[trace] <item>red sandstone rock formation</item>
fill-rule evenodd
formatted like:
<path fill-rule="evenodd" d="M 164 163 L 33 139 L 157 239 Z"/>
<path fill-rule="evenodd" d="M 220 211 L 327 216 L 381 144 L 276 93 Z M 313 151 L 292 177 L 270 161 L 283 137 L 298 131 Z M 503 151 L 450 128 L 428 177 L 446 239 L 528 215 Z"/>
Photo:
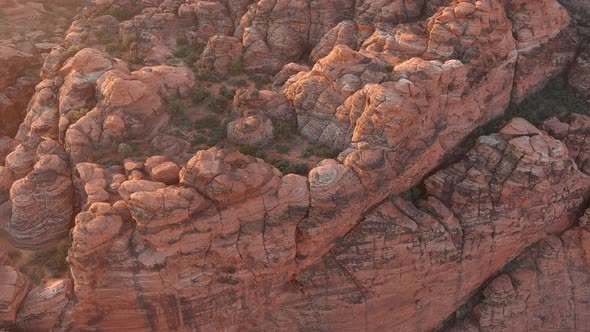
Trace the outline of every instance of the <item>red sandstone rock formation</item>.
<path fill-rule="evenodd" d="M 96 0 L 89 2 L 72 23 L 59 47 L 37 46 L 46 53 L 39 83 L 15 138 L 0 139 L 0 227 L 9 247 L 44 250 L 71 235 L 67 279 L 48 280 L 29 291 L 27 277 L 6 265 L 0 276 L 0 327 L 27 330 L 362 330 L 394 329 L 416 331 L 435 329 L 485 283 L 532 244 L 541 243 L 517 259 L 543 268 L 540 272 L 523 266 L 498 276 L 484 291 L 486 297 L 470 317 L 453 328 L 493 330 L 583 329 L 589 322 L 583 302 L 588 265 L 581 254 L 587 243 L 585 224 L 571 229 L 590 196 L 586 144 L 589 118 L 579 115 L 547 121 L 540 130 L 521 118 L 514 119 L 497 134 L 480 137 L 468 154 L 450 165 L 440 165 L 476 127 L 502 114 L 510 102 L 519 102 L 565 70 L 578 48 L 574 18 L 582 23 L 581 14 L 570 14 L 555 0 L 326 1 L 320 2 L 272 0 L 176 1 L 166 0 Z M 198 71 L 195 76 L 189 67 L 215 71 L 220 77 L 241 63 L 251 72 L 274 74 L 271 86 L 238 89 L 231 112 L 214 119 L 227 128 L 227 139 L 214 148 L 194 150 L 187 133 L 200 108 L 189 101 L 192 88 L 217 84 Z M 305 176 L 283 173 L 268 162 L 221 145 L 268 146 L 283 129 L 296 129 L 308 141 L 341 150 L 339 158 L 322 160 Z M 11 91 L 34 86 L 22 78 L 23 63 L 34 60 L 12 46 L 5 54 L 14 63 L 0 80 L 0 105 L 25 104 L 26 98 L 15 98 Z M 582 95 L 586 92 L 584 54 L 569 73 L 569 83 Z M 426 193 L 419 199 L 407 200 L 396 196 L 425 179 Z M 0 249 L 0 264 L 22 265 Z M 548 314 L 542 298 L 560 304 L 560 310 Z M 566 8 L 583 8 L 573 1 L 564 1 Z M 21 5 L 11 0 L 10 9 Z M 199 45 L 208 44 L 200 55 Z"/>

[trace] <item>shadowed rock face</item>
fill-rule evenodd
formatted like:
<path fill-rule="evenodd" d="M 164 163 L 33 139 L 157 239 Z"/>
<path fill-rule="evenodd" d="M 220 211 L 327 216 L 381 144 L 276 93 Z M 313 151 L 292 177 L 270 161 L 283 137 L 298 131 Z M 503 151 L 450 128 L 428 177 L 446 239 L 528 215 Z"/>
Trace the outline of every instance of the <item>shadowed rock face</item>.
<path fill-rule="evenodd" d="M 10 65 L 0 69 L 0 106 L 26 112 L 24 119 L 2 118 L 16 136 L 0 138 L 0 266 L 0 329 L 139 331 L 249 330 L 384 330 L 423 331 L 441 327 L 459 330 L 507 330 L 581 329 L 589 323 L 584 302 L 588 265 L 583 253 L 587 246 L 587 217 L 579 219 L 590 195 L 586 140 L 590 119 L 582 114 L 550 119 L 538 128 L 518 117 L 491 135 L 480 136 L 467 154 L 446 160 L 477 127 L 503 115 L 510 102 L 518 104 L 572 64 L 568 81 L 581 97 L 587 93 L 585 52 L 578 52 L 584 17 L 565 10 L 585 7 L 573 1 L 540 0 L 323 1 L 249 0 L 197 1 L 144 0 L 140 1 L 95 0 L 87 2 L 56 46 L 38 45 L 44 54 L 1 42 L 0 54 Z M 240 153 L 246 147 L 271 148 L 287 131 L 291 145 L 315 143 L 341 151 L 336 159 L 311 159 L 309 173 L 291 174 L 280 164 Z M 68 271 L 31 287 L 24 273 L 29 256 L 53 246 L 69 237 Z M 463 320 L 447 321 L 487 280 L 480 303 Z M 40 83 L 21 79 L 29 64 L 43 58 Z M 194 142 L 214 133 L 202 123 L 214 123 L 225 138 L 215 146 Z M 411 199 L 401 194 L 420 183 L 425 192 Z M 225 81 L 242 86 L 230 101 Z M 21 2 L 0 0 L 0 8 L 22 8 Z M 19 99 L 11 91 L 35 93 Z M 44 4 L 27 3 L 42 14 Z M 547 301 L 559 305 L 559 310 L 548 310 Z"/>
<path fill-rule="evenodd" d="M 483 299 L 466 318 L 445 329 L 449 331 L 493 331 L 536 330 L 584 330 L 588 325 L 588 290 L 587 286 L 590 275 L 590 267 L 586 255 L 590 234 L 587 227 L 575 227 L 558 236 L 553 236 L 541 241 L 509 265 L 509 271 L 498 276 L 482 291 Z M 551 303 L 551 309 L 546 305 Z"/>

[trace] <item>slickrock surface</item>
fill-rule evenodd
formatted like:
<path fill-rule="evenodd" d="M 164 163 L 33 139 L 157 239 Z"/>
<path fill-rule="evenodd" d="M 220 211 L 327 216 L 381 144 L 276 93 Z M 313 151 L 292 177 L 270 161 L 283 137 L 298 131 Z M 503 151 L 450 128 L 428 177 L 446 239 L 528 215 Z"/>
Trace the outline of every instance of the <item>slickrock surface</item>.
<path fill-rule="evenodd" d="M 72 291 L 72 282 L 68 279 L 49 280 L 44 286 L 39 286 L 32 289 L 27 295 L 17 315 L 16 324 L 19 329 L 25 331 L 49 331 L 56 326 L 60 317 L 69 301 Z"/>
<path fill-rule="evenodd" d="M 462 303 L 477 286 L 500 269 L 529 245 L 549 234 L 555 234 L 567 228 L 574 221 L 579 207 L 590 192 L 587 188 L 590 178 L 578 171 L 563 144 L 529 126 L 534 132 L 526 131 L 526 127 L 509 133 L 482 137 L 462 161 L 426 179 L 427 198 L 413 203 L 397 198 L 380 205 L 349 233 L 337 241 L 337 245 L 318 263 L 298 273 L 279 295 L 258 312 L 253 330 L 282 329 L 297 326 L 307 329 L 354 330 L 362 329 L 377 330 L 394 326 L 401 330 L 416 331 L 433 329 Z"/>
<path fill-rule="evenodd" d="M 575 227 L 558 236 L 553 236 L 545 240 L 541 241 L 508 266 L 509 271 L 495 278 L 483 291 L 483 299 L 465 319 L 446 329 L 446 331 L 520 331 L 545 330 L 582 331 L 589 328 L 590 310 L 587 299 L 589 295 L 588 284 L 590 277 L 590 264 L 586 254 L 590 240 L 590 234 L 587 227 Z"/>
<path fill-rule="evenodd" d="M 0 329 L 71 331 L 364 330 L 426 331 L 436 329 L 507 331 L 583 330 L 590 326 L 586 301 L 589 266 L 584 254 L 589 244 L 587 207 L 590 196 L 590 151 L 586 145 L 590 116 L 531 109 L 541 89 L 557 76 L 583 99 L 588 99 L 587 5 L 577 0 L 341 0 L 319 1 L 289 0 L 156 0 L 28 1 L 0 0 L 0 83 L 0 265 Z M 576 99 L 577 107 L 565 111 L 587 113 L 585 101 Z M 68 244 L 67 258 L 55 248 Z M 572 107 L 569 91 L 560 96 Z M 490 122 L 507 124 L 488 131 Z"/>
<path fill-rule="evenodd" d="M 10 266 L 0 266 L 0 328 L 5 329 L 13 329 L 17 311 L 22 302 L 27 294 L 30 285 L 27 277 Z"/>

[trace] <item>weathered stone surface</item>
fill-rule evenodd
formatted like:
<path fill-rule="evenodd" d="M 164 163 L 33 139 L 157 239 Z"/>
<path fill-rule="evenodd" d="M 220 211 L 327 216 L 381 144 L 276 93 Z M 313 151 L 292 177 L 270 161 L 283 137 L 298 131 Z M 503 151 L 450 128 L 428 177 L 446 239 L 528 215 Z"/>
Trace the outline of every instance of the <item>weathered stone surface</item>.
<path fill-rule="evenodd" d="M 590 294 L 587 285 L 590 279 L 590 263 L 586 256 L 590 235 L 587 228 L 576 227 L 559 236 L 553 236 L 534 245 L 507 266 L 507 271 L 494 279 L 483 291 L 483 300 L 474 308 L 474 312 L 465 319 L 446 329 L 448 331 L 506 331 L 529 330 L 569 330 L 574 331 L 587 329 L 590 309 L 586 300 Z"/>
<path fill-rule="evenodd" d="M 107 72 L 98 79 L 99 102 L 94 109 L 68 128 L 65 140 L 73 163 L 88 161 L 97 161 L 97 150 L 105 150 L 131 140 L 141 140 L 152 139 L 165 124 L 170 116 L 167 110 L 166 99 L 176 95 L 187 96 L 194 81 L 193 73 L 186 67 L 146 67 L 139 71 L 130 73 L 118 70 L 112 70 Z"/>
<path fill-rule="evenodd" d="M 512 22 L 517 49 L 519 53 L 514 80 L 514 89 L 512 95 L 513 100 L 517 103 L 523 101 L 526 96 L 541 90 L 548 81 L 559 74 L 574 60 L 577 50 L 577 39 L 575 27 L 566 9 L 556 0 L 529 1 L 525 0 L 510 0 L 506 6 L 506 12 Z"/>
<path fill-rule="evenodd" d="M 122 183 L 120 191 L 125 201 L 114 204 L 94 203 L 89 210 L 78 215 L 73 233 L 74 241 L 69 257 L 78 301 L 68 314 L 73 320 L 70 325 L 79 329 L 85 326 L 101 326 L 105 328 L 160 329 L 199 328 L 214 329 L 235 324 L 253 308 L 259 306 L 295 269 L 295 231 L 297 224 L 307 213 L 309 198 L 306 179 L 302 176 L 288 175 L 281 178 L 279 172 L 254 158 L 242 156 L 238 153 L 213 149 L 199 152 L 180 175 L 184 188 L 146 182 L 136 185 L 129 181 Z M 234 314 L 236 298 L 247 305 Z M 126 275 L 135 281 L 131 284 L 117 282 Z M 215 302 L 209 302 L 211 293 L 218 294 Z M 106 268 L 99 277 L 94 271 L 98 268 Z M 105 264 L 103 260 L 119 262 L 115 265 Z M 127 206 L 133 222 L 128 221 Z M 165 285 L 181 285 L 180 289 Z M 130 294 L 140 294 L 141 300 Z M 167 310 L 152 311 L 155 307 Z M 267 286 L 259 288 L 260 282 Z M 261 167 L 270 167 L 263 172 Z M 106 314 L 97 316 L 98 311 Z M 169 307 L 174 302 L 177 307 Z"/>
<path fill-rule="evenodd" d="M 26 176 L 15 181 L 10 188 L 11 216 L 5 227 L 5 231 L 12 243 L 20 247 L 37 249 L 57 242 L 64 238 L 68 233 L 71 225 L 73 209 L 73 187 L 68 166 L 67 155 L 63 149 L 57 142 L 50 140 L 39 143 L 34 156 L 34 164 Z"/>
<path fill-rule="evenodd" d="M 25 297 L 30 286 L 29 282 L 27 277 L 10 266 L 0 266 L 0 328 L 5 329 L 14 329 L 17 311 Z"/>
<path fill-rule="evenodd" d="M 18 312 L 16 320 L 16 324 L 19 330 L 26 331 L 49 331 L 55 326 L 69 301 L 72 293 L 72 282 L 68 279 L 56 279 L 47 281 L 44 286 L 38 286 L 32 289 L 27 295 Z"/>
<path fill-rule="evenodd" d="M 207 41 L 207 46 L 203 52 L 200 59 L 205 68 L 221 73 L 225 73 L 231 65 L 235 66 L 241 63 L 242 44 L 240 39 L 228 36 L 214 36 Z"/>
<path fill-rule="evenodd" d="M 397 198 L 379 205 L 335 245 L 320 261 L 297 272 L 293 281 L 285 285 L 282 292 L 257 312 L 257 317 L 247 326 L 256 330 L 289 328 L 295 326 L 305 329 L 379 330 L 393 327 L 410 331 L 429 330 L 435 328 L 466 300 L 477 287 L 527 247 L 550 234 L 558 234 L 574 222 L 578 210 L 590 193 L 587 188 L 590 178 L 578 171 L 564 144 L 542 133 L 532 134 L 525 131 L 520 133 L 483 136 L 462 161 L 438 172 L 426 180 L 426 197 L 413 203 Z"/>
<path fill-rule="evenodd" d="M 587 137 L 590 133 L 590 117 L 573 113 L 568 119 L 563 122 L 560 121 L 556 118 L 551 118 L 546 121 L 543 126 L 545 130 L 553 136 L 566 144 L 571 156 L 573 157 L 579 169 L 585 173 L 590 175 L 590 143 L 587 143 Z"/>

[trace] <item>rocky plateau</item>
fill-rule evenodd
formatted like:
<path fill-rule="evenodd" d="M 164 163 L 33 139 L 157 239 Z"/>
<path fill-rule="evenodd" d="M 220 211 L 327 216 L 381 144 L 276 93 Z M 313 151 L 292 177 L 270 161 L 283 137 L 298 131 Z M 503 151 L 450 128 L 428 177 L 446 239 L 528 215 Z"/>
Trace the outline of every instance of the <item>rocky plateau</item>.
<path fill-rule="evenodd" d="M 88 0 L 0 0 L 0 331 L 590 331 L 590 3 L 586 0 Z"/>

